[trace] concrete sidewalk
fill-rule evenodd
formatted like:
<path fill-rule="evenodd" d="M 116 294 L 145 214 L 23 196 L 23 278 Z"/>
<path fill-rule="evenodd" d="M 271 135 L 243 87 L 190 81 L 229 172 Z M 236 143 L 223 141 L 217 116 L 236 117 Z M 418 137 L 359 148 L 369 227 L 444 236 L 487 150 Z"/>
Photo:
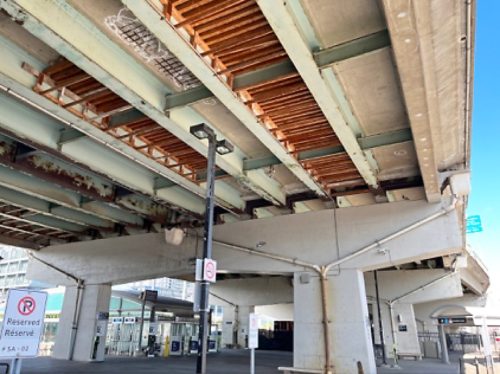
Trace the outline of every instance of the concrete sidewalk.
<path fill-rule="evenodd" d="M 57 360 L 45 357 L 35 359 L 23 360 L 22 374 L 152 374 L 191 374 L 195 372 L 196 356 L 187 356 L 185 357 L 174 357 L 149 359 L 142 357 L 135 358 L 123 357 L 107 357 L 105 362 L 99 363 L 86 363 Z M 208 355 L 208 374 L 245 374 L 249 373 L 250 351 L 246 350 L 224 350 L 224 352 Z M 425 359 L 420 361 L 399 361 L 401 369 L 385 368 L 378 368 L 377 374 L 459 374 L 459 366 L 457 362 L 447 365 L 442 364 L 440 360 L 429 360 Z M 291 352 L 268 351 L 256 351 L 256 374 L 278 374 L 277 366 L 292 366 L 293 357 Z M 0 374 L 3 374 L 2 368 L 0 368 Z"/>
<path fill-rule="evenodd" d="M 194 374 L 196 365 L 196 356 L 189 356 L 185 357 L 176 357 L 148 359 L 143 357 L 136 358 L 120 357 L 107 357 L 103 363 L 85 363 L 56 360 L 45 357 L 34 359 L 24 360 L 22 368 L 22 374 L 142 374 L 163 374 L 168 373 L 177 374 Z M 226 350 L 220 353 L 208 355 L 208 374 L 236 374 L 249 372 L 250 350 Z M 288 366 L 292 364 L 293 357 L 291 352 L 263 351 L 256 351 L 256 373 L 263 374 L 278 374 L 277 366 Z"/>
<path fill-rule="evenodd" d="M 459 366 L 458 362 L 451 362 L 450 365 L 443 364 L 440 360 L 428 359 L 424 359 L 419 361 L 401 360 L 399 362 L 400 369 L 398 369 L 387 367 L 379 367 L 377 373 L 380 374 L 399 374 L 397 373 L 406 374 L 459 374 Z"/>

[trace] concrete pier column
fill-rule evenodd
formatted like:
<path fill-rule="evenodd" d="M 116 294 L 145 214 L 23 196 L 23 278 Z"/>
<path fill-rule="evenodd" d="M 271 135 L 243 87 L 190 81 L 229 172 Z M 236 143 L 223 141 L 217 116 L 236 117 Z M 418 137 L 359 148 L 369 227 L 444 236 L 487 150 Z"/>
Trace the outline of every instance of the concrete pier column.
<path fill-rule="evenodd" d="M 237 318 L 236 316 L 238 322 L 237 327 L 237 343 L 239 347 L 243 348 L 247 347 L 248 338 L 249 318 L 250 313 L 254 313 L 254 306 L 241 305 L 237 307 Z"/>
<path fill-rule="evenodd" d="M 366 374 L 376 374 L 376 369 L 371 337 L 364 281 L 362 271 L 343 269 L 336 274 L 329 275 L 326 285 L 326 303 L 328 312 L 329 350 L 332 364 L 336 373 L 351 374 L 358 374 L 358 361 Z M 321 370 L 325 368 L 324 326 L 322 308 L 322 294 L 319 274 L 310 272 L 294 273 L 294 368 L 313 369 Z"/>
<path fill-rule="evenodd" d="M 107 314 L 109 311 L 109 307 L 111 295 L 111 285 L 105 284 L 103 285 L 88 285 L 80 290 L 80 297 L 77 296 L 79 292 L 77 286 L 70 286 L 66 288 L 53 354 L 54 358 L 67 360 L 72 359 L 76 361 L 102 361 L 104 358 L 104 354 L 107 326 Z M 78 316 L 76 329 L 74 325 L 75 316 Z M 78 306 L 78 298 L 80 301 L 81 306 Z"/>
<path fill-rule="evenodd" d="M 227 348 L 234 348 L 236 344 L 236 330 L 237 326 L 236 315 L 236 307 L 229 305 L 223 307 L 223 319 L 222 326 L 221 343 L 222 347 Z"/>

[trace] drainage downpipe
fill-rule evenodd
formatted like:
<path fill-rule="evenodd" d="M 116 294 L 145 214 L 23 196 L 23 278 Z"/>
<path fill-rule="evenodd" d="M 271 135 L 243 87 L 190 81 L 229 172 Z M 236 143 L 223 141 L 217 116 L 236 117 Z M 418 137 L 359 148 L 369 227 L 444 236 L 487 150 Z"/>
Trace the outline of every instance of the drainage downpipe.
<path fill-rule="evenodd" d="M 329 325 L 330 323 L 328 311 L 328 269 L 325 267 L 321 267 L 319 273 L 320 277 L 321 293 L 322 315 L 323 323 L 324 347 L 325 361 L 325 374 L 333 374 L 333 369 L 330 352 L 331 342 Z"/>
<path fill-rule="evenodd" d="M 77 285 L 77 291 L 76 300 L 73 317 L 72 322 L 72 327 L 70 339 L 70 345 L 69 360 L 72 361 L 73 359 L 76 340 L 77 335 L 77 331 L 79 327 L 79 322 L 83 295 L 84 289 L 84 281 L 81 279 L 79 279 Z"/>
<path fill-rule="evenodd" d="M 69 361 L 73 359 L 75 345 L 77 332 L 79 325 L 79 320 L 82 302 L 83 292 L 85 287 L 83 279 L 79 278 L 52 264 L 35 256 L 34 254 L 30 253 L 30 257 L 35 260 L 41 263 L 50 268 L 55 270 L 76 282 L 77 286 L 77 290 L 76 299 L 72 321 L 72 327 L 70 337 L 70 349 L 68 357 Z"/>
<path fill-rule="evenodd" d="M 395 329 L 394 320 L 394 315 L 393 304 L 394 303 L 390 302 L 388 303 L 389 307 L 389 312 L 390 316 L 391 328 L 393 343 L 392 352 L 393 350 L 393 363 L 392 367 L 395 368 L 399 368 L 398 362 L 397 347 L 397 337 Z"/>

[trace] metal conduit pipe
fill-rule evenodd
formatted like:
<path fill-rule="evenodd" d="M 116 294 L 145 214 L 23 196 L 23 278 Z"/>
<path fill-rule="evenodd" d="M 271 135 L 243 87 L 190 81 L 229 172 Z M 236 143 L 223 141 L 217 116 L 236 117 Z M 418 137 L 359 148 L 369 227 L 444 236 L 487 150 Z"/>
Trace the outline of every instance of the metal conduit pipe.
<path fill-rule="evenodd" d="M 399 368 L 398 362 L 397 351 L 397 338 L 395 330 L 394 321 L 394 316 L 393 303 L 389 303 L 389 311 L 391 327 L 391 333 L 393 341 L 393 345 L 392 349 L 393 353 L 393 363 L 392 367 L 395 368 Z"/>
<path fill-rule="evenodd" d="M 453 195 L 451 203 L 447 207 L 443 208 L 438 212 L 433 214 L 399 230 L 379 240 L 377 240 L 373 243 L 362 248 L 340 259 L 334 261 L 325 266 L 330 270 L 331 267 L 339 265 L 343 263 L 361 255 L 390 241 L 416 229 L 442 216 L 446 215 L 452 211 L 455 210 L 458 199 L 456 195 Z"/>
<path fill-rule="evenodd" d="M 400 296 L 389 301 L 389 303 L 393 304 L 424 289 L 437 283 L 456 274 L 456 269 L 453 269 L 440 277 L 433 280 L 408 292 Z"/>
<path fill-rule="evenodd" d="M 269 253 L 242 246 L 224 242 L 217 240 L 213 240 L 213 243 L 231 249 L 241 252 L 262 257 L 272 259 L 277 261 L 284 262 L 289 264 L 307 268 L 317 271 L 319 274 L 321 271 L 320 266 L 300 260 L 296 258 L 292 258 L 280 255 Z"/>
<path fill-rule="evenodd" d="M 331 268 L 361 255 L 390 241 L 416 229 L 430 222 L 455 210 L 458 200 L 457 196 L 453 193 L 451 203 L 446 207 L 442 208 L 440 211 L 422 219 L 391 234 L 340 259 L 331 262 L 326 265 L 317 265 L 298 259 L 261 251 L 246 247 L 221 241 L 214 240 L 214 243 L 226 248 L 237 251 L 290 264 L 296 266 L 310 269 L 319 274 L 321 286 L 321 297 L 324 337 L 325 365 L 325 374 L 333 374 L 334 370 L 331 362 L 330 345 L 331 347 L 329 326 L 330 322 L 328 311 L 328 273 Z M 392 310 L 390 310 L 392 328 L 394 333 L 394 328 L 392 318 Z M 393 340 L 396 338 L 393 333 Z M 389 304 L 390 308 L 392 308 L 392 304 Z"/>
<path fill-rule="evenodd" d="M 84 280 L 75 276 L 72 274 L 65 271 L 50 263 L 35 256 L 34 254 L 30 253 L 30 258 L 31 258 L 62 274 L 76 282 L 77 286 L 77 291 L 75 304 L 73 316 L 72 321 L 72 328 L 70 338 L 70 349 L 68 357 L 69 360 L 73 360 L 77 331 L 79 327 L 79 323 L 83 294 L 85 287 Z"/>

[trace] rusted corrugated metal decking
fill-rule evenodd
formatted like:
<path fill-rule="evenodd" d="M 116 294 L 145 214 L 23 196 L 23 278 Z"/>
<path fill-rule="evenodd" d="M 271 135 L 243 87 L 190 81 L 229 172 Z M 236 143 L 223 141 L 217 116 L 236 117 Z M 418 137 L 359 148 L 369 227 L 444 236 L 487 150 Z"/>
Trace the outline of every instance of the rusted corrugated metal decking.
<path fill-rule="evenodd" d="M 113 115 L 130 111 L 134 108 L 118 95 L 66 59 L 61 59 L 42 72 L 38 74 L 37 84 L 33 89 L 62 107 L 118 139 L 152 159 L 190 180 L 198 183 L 204 181 L 198 177 L 203 174 L 206 167 L 206 158 L 151 119 L 145 115 L 136 117 L 129 121 L 114 124 L 110 121 Z"/>
<path fill-rule="evenodd" d="M 178 29 L 182 28 L 189 33 L 192 46 L 203 55 L 211 58 L 213 71 L 224 78 L 231 88 L 235 78 L 240 74 L 254 71 L 287 60 L 288 56 L 254 0 L 163 0 L 165 18 Z M 266 127 L 295 158 L 302 151 L 340 146 L 339 140 L 299 74 L 293 73 L 261 83 L 240 89 L 237 92 L 242 101 L 248 105 Z M 304 166 L 317 181 L 327 190 L 359 187 L 365 184 L 355 166 L 346 153 L 339 154 L 301 161 Z"/>

